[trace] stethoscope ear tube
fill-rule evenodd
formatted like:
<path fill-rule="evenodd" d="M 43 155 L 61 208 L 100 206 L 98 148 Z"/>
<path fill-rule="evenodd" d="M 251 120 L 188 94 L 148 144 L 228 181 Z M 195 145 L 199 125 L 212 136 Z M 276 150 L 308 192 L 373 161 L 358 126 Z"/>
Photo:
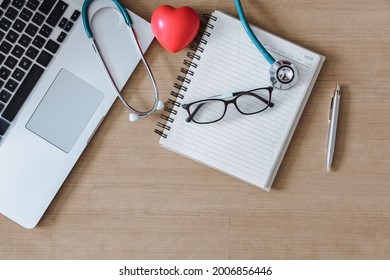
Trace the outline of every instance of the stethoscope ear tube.
<path fill-rule="evenodd" d="M 85 31 L 86 31 L 88 38 L 92 38 L 93 36 L 92 30 L 89 23 L 88 11 L 90 4 L 95 0 L 85 0 L 82 7 L 82 17 Z M 131 17 L 126 9 L 121 3 L 119 0 L 112 0 L 116 5 L 122 14 L 127 25 L 131 25 L 132 23 Z"/>
<path fill-rule="evenodd" d="M 139 111 L 132 107 L 124 98 L 121 94 L 119 89 L 115 83 L 113 78 L 100 52 L 98 45 L 94 39 L 92 31 L 89 23 L 88 10 L 89 6 L 93 0 L 86 0 L 83 5 L 82 10 L 82 15 L 85 31 L 88 37 L 91 41 L 92 45 L 98 57 L 103 69 L 105 73 L 109 79 L 111 85 L 114 89 L 118 97 L 128 110 L 131 111 L 130 116 L 130 120 L 133 121 L 149 116 L 157 110 L 162 109 L 163 103 L 159 99 L 159 94 L 156 81 L 152 72 L 145 58 L 142 50 L 136 35 L 132 27 L 132 22 L 130 16 L 127 11 L 121 3 L 117 0 L 113 0 L 124 17 L 126 23 L 130 33 L 132 34 L 133 40 L 136 44 L 137 49 L 141 56 L 141 59 L 147 71 L 152 83 L 154 94 L 154 103 L 152 108 L 148 111 Z"/>
<path fill-rule="evenodd" d="M 243 10 L 240 0 L 234 0 L 234 1 L 238 15 L 243 26 L 248 35 L 257 48 L 271 65 L 276 61 L 272 55 L 267 51 L 258 39 L 249 25 Z"/>

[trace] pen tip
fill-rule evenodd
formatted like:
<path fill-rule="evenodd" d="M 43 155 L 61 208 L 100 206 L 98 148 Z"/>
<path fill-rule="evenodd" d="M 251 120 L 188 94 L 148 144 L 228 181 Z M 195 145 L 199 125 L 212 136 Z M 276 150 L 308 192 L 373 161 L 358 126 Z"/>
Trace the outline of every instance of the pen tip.
<path fill-rule="evenodd" d="M 331 170 L 331 168 L 329 167 L 327 167 L 327 172 L 330 172 Z"/>

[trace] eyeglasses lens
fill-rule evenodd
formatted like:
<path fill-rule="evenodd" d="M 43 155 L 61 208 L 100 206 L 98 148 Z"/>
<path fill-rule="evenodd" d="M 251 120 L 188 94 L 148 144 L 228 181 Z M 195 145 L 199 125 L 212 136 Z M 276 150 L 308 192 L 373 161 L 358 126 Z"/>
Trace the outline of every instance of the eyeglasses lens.
<path fill-rule="evenodd" d="M 266 89 L 259 89 L 257 90 L 248 92 L 239 96 L 236 100 L 236 103 L 238 108 L 241 113 L 246 114 L 252 114 L 260 112 L 264 110 L 269 106 L 270 98 L 270 94 L 268 90 Z"/>
<path fill-rule="evenodd" d="M 225 111 L 225 106 L 224 102 L 218 100 L 214 100 L 212 101 L 208 101 L 196 103 L 191 105 L 190 110 L 190 115 L 192 116 L 192 120 L 198 123 L 207 123 L 216 121 L 220 119 L 223 115 Z"/>

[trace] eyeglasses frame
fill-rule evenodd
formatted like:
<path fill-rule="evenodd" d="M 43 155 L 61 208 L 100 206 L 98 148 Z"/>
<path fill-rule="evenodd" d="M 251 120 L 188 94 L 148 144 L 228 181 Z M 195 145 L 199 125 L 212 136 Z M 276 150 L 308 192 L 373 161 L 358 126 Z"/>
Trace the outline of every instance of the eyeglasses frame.
<path fill-rule="evenodd" d="M 241 114 L 246 115 L 251 115 L 259 113 L 265 110 L 269 107 L 273 108 L 274 104 L 271 101 L 273 88 L 274 87 L 271 86 L 267 87 L 257 88 L 245 91 L 241 91 L 232 93 L 232 99 L 228 100 L 223 99 L 219 98 L 209 98 L 192 102 L 187 104 L 182 104 L 183 109 L 185 109 L 189 115 L 186 119 L 187 123 L 192 121 L 198 124 L 208 124 L 217 122 L 221 120 L 225 115 L 229 104 L 234 103 L 235 107 Z M 194 120 L 194 116 L 203 105 L 209 101 L 221 101 L 225 104 L 225 108 L 222 116 L 218 119 L 213 121 L 207 122 L 199 122 Z M 241 96 L 245 94 L 251 94 L 257 98 L 268 105 L 266 107 L 258 111 L 251 113 L 245 113 L 240 110 L 237 105 L 236 100 Z M 268 90 L 269 96 L 269 100 L 266 100 L 260 96 L 253 93 L 255 91 L 260 90 L 264 90 Z M 198 107 L 194 109 L 193 113 L 191 115 L 190 107 L 198 103 L 202 103 Z"/>

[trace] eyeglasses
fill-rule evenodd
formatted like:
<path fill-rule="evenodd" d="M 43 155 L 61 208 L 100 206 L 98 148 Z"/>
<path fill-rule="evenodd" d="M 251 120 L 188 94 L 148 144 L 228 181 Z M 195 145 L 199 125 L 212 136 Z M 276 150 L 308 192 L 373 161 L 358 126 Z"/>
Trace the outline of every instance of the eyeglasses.
<path fill-rule="evenodd" d="M 267 87 L 263 88 L 259 88 L 246 91 L 235 92 L 228 95 L 218 95 L 212 97 L 220 97 L 218 98 L 211 98 L 197 101 L 187 104 L 183 104 L 182 106 L 188 113 L 189 117 L 186 118 L 187 123 L 192 121 L 199 124 L 207 124 L 217 122 L 223 118 L 227 110 L 229 104 L 233 103 L 239 112 L 244 115 L 250 115 L 259 113 L 270 107 L 272 108 L 274 105 L 271 101 L 271 94 L 273 90 L 273 87 Z M 227 98 L 231 98 L 230 100 L 226 100 Z"/>

